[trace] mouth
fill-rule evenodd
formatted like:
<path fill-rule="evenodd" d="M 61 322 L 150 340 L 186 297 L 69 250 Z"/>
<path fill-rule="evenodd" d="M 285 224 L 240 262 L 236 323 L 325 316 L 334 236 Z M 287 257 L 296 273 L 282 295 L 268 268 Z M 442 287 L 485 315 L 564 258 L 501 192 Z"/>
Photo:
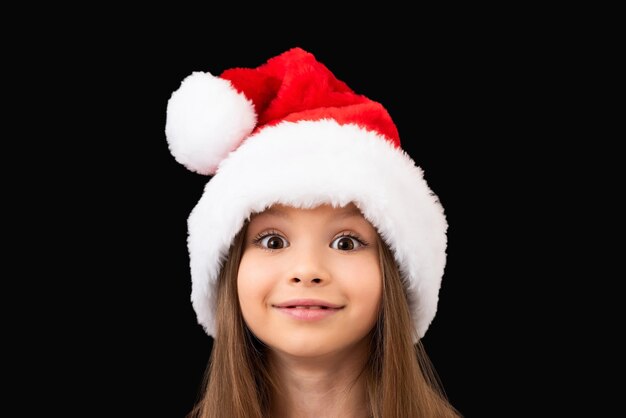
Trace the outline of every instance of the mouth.
<path fill-rule="evenodd" d="M 271 306 L 292 319 L 300 321 L 315 321 L 324 319 L 332 316 L 344 308 L 344 306 L 323 302 L 305 301 L 307 302 L 289 302 Z"/>
<path fill-rule="evenodd" d="M 279 304 L 271 305 L 276 308 L 295 309 L 340 309 L 344 307 L 343 305 L 336 304 L 322 300 L 316 299 L 295 299 L 286 301 Z"/>

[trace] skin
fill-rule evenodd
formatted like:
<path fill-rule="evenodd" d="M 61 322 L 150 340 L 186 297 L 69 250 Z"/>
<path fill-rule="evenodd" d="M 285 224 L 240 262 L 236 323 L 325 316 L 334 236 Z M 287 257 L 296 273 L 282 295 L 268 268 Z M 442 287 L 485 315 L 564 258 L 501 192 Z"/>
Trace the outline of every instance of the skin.
<path fill-rule="evenodd" d="M 376 242 L 377 236 L 376 230 L 360 213 L 353 203 L 342 208 L 324 205 L 311 209 L 298 209 L 282 205 L 275 205 L 269 210 L 252 217 L 247 232 L 237 283 L 239 300 L 245 322 L 252 332 L 270 348 L 268 355 L 270 367 L 281 388 L 280 393 L 274 393 L 273 417 L 366 417 L 365 388 L 360 373 L 364 366 L 369 350 L 367 337 L 376 322 L 382 296 L 382 281 Z M 318 321 L 300 321 L 285 314 L 274 305 L 299 298 L 320 299 L 343 307 L 335 313 Z M 341 236 L 350 233 L 353 237 Z"/>

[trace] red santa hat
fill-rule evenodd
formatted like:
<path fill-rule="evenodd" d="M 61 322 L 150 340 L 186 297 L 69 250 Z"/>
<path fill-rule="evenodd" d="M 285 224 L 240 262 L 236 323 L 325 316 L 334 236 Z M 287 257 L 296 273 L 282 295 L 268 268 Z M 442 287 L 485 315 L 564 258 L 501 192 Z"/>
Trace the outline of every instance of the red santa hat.
<path fill-rule="evenodd" d="M 168 101 L 166 135 L 170 150 L 176 160 L 192 171 L 212 176 L 188 220 L 188 243 L 192 282 L 192 302 L 199 321 L 209 335 L 215 335 L 215 299 L 217 279 L 232 240 L 250 216 L 278 203 L 299 208 L 312 208 L 322 204 L 330 204 L 336 207 L 354 203 L 391 249 L 404 280 L 417 337 L 424 335 L 436 313 L 439 291 L 446 259 L 446 222 L 442 206 L 423 178 L 423 172 L 402 148 L 396 126 L 383 105 L 354 92 L 311 54 L 299 48 L 293 48 L 254 68 L 237 68 L 226 70 L 219 77 L 197 71 L 187 77 Z"/>

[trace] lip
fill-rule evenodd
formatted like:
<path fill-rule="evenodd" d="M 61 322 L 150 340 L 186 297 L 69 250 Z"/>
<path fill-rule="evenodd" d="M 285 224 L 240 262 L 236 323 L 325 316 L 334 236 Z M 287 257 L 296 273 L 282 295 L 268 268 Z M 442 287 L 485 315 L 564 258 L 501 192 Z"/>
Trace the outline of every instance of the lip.
<path fill-rule="evenodd" d="M 344 306 L 331 303 L 323 300 L 317 299 L 294 299 L 290 300 L 277 304 L 273 305 L 274 307 L 281 308 L 286 308 L 298 306 L 317 306 L 329 308 L 334 309 L 340 309 Z"/>
<path fill-rule="evenodd" d="M 308 299 L 295 299 L 272 306 L 282 313 L 294 319 L 305 321 L 314 321 L 323 319 L 332 316 L 345 307 L 343 306 L 331 303 L 322 300 Z M 317 308 L 303 308 L 303 306 L 308 306 L 315 307 Z"/>

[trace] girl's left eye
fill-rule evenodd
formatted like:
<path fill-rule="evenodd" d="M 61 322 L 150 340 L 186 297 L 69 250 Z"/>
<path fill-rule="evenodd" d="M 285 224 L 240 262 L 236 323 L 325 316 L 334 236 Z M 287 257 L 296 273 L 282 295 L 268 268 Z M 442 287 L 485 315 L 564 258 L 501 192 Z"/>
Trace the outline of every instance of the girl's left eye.
<path fill-rule="evenodd" d="M 350 251 L 354 250 L 358 248 L 367 246 L 367 243 L 360 239 L 358 237 L 348 233 L 345 233 L 341 236 L 336 238 L 331 244 L 331 248 L 343 251 Z M 333 245 L 337 242 L 337 246 Z"/>

